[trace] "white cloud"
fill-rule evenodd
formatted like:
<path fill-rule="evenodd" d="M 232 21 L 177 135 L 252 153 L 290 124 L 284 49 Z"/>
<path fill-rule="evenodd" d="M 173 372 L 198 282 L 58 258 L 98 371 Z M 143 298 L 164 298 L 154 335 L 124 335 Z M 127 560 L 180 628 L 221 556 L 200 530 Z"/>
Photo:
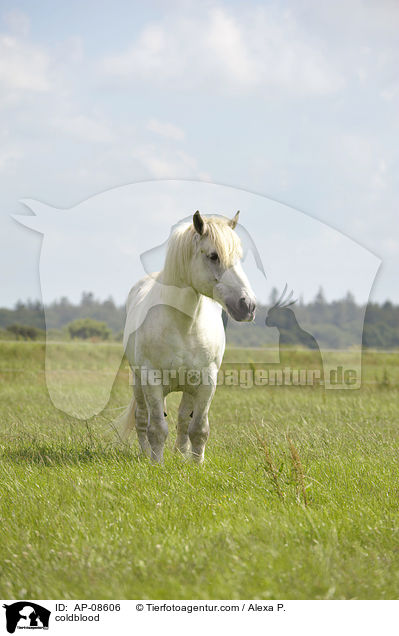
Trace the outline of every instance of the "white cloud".
<path fill-rule="evenodd" d="M 98 143 L 108 143 L 114 141 L 114 135 L 108 124 L 82 114 L 58 117 L 52 121 L 52 125 L 60 131 L 70 137 L 89 142 Z"/>
<path fill-rule="evenodd" d="M 156 119 L 151 119 L 147 125 L 147 129 L 163 137 L 177 141 L 183 141 L 185 137 L 184 131 L 178 126 L 174 124 L 166 122 L 162 122 Z"/>
<path fill-rule="evenodd" d="M 209 177 L 199 171 L 196 159 L 184 151 L 181 150 L 173 151 L 149 144 L 137 147 L 132 153 L 133 158 L 139 161 L 151 177 L 158 179 L 172 178 L 200 178 Z"/>
<path fill-rule="evenodd" d="M 381 90 L 380 94 L 382 98 L 383 99 L 387 101 L 392 101 L 393 99 L 397 99 L 399 96 L 399 84 L 396 84 L 392 83 L 386 87 Z"/>
<path fill-rule="evenodd" d="M 253 86 L 257 84 L 258 80 L 258 72 L 261 71 L 259 62 L 254 57 L 251 50 L 246 44 L 246 37 L 245 28 L 241 30 L 238 22 L 224 11 L 220 9 L 215 9 L 210 16 L 208 27 L 205 31 L 202 45 L 204 52 L 208 51 L 208 56 L 207 63 L 209 64 L 212 58 L 216 68 L 221 76 L 226 75 L 232 83 L 236 83 L 241 86 Z"/>
<path fill-rule="evenodd" d="M 5 146 L 3 144 L 0 151 L 0 173 L 10 173 L 15 174 L 18 161 L 24 156 L 24 152 L 18 144 L 12 143 Z"/>
<path fill-rule="evenodd" d="M 146 25 L 133 43 L 122 53 L 107 56 L 103 61 L 102 69 L 106 75 L 121 78 L 187 90 L 240 91 L 265 93 L 273 97 L 273 92 L 302 95 L 324 95 L 338 90 L 343 84 L 343 78 L 326 58 L 320 46 L 309 33 L 304 32 L 289 14 L 282 14 L 278 18 L 263 8 L 244 12 L 239 20 L 225 9 L 212 8 L 205 17 L 182 17 L 166 18 L 161 22 Z"/>
<path fill-rule="evenodd" d="M 372 187 L 375 191 L 385 190 L 387 186 L 386 175 L 387 177 L 387 167 L 385 159 L 381 159 L 378 164 L 378 167 L 373 175 L 371 183 Z"/>
<path fill-rule="evenodd" d="M 41 92 L 48 91 L 50 87 L 49 68 L 49 57 L 41 48 L 19 38 L 11 35 L 0 35 L 0 91 L 6 95 L 6 99 L 14 96 L 15 92 L 27 91 L 31 92 Z"/>
<path fill-rule="evenodd" d="M 30 21 L 29 17 L 26 13 L 19 9 L 12 9 L 3 16 L 3 20 L 7 26 L 10 32 L 21 35 L 25 36 L 29 33 L 30 29 Z"/>

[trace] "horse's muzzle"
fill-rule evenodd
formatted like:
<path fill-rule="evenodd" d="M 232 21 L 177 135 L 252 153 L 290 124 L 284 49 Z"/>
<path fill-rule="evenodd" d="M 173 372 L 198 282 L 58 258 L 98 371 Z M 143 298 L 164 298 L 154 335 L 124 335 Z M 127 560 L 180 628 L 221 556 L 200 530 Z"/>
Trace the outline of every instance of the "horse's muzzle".
<path fill-rule="evenodd" d="M 256 304 L 255 300 L 247 296 L 242 296 L 237 303 L 226 301 L 226 307 L 228 312 L 234 320 L 241 322 L 245 321 L 249 322 L 253 320 L 255 316 Z"/>

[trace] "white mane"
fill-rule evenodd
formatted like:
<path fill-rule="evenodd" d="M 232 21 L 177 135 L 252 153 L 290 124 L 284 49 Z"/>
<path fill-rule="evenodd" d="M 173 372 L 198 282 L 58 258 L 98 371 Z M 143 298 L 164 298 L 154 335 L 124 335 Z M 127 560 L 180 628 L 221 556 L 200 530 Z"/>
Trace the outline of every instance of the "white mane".
<path fill-rule="evenodd" d="M 200 238 L 192 223 L 181 223 L 173 232 L 168 241 L 168 247 L 162 277 L 162 282 L 169 285 L 190 284 L 190 265 L 194 250 L 196 241 Z M 206 223 L 203 238 L 208 237 L 218 254 L 221 263 L 227 268 L 232 267 L 238 258 L 242 258 L 242 251 L 241 242 L 238 236 L 229 225 L 228 219 L 214 216 L 202 217 Z"/>

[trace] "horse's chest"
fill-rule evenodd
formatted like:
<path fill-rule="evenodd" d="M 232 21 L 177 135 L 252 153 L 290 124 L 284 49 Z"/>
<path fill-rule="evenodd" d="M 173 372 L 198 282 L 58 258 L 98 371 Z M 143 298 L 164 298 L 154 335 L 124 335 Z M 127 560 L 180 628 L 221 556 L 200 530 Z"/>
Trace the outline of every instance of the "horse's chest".
<path fill-rule="evenodd" d="M 158 354 L 161 360 L 171 368 L 179 368 L 183 366 L 189 368 L 196 368 L 205 367 L 214 362 L 217 357 L 217 347 L 196 333 L 190 334 L 182 334 L 177 331 L 169 330 L 166 337 L 159 340 L 158 345 L 159 347 Z"/>
<path fill-rule="evenodd" d="M 156 308 L 145 324 L 137 341 L 136 362 L 141 363 L 149 363 L 156 368 L 177 369 L 184 367 L 190 369 L 204 368 L 215 363 L 219 367 L 224 350 L 224 333 L 220 316 L 218 321 L 199 320 L 188 329 L 180 314 L 167 311 L 161 311 Z"/>

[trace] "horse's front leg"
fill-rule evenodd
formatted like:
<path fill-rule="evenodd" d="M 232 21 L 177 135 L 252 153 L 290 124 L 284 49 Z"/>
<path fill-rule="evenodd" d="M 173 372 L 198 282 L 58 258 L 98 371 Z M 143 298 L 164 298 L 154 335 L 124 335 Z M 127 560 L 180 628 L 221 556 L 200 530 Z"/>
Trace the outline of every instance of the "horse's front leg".
<path fill-rule="evenodd" d="M 160 386 L 143 386 L 143 390 L 149 417 L 147 432 L 148 441 L 151 447 L 151 457 L 154 462 L 159 463 L 163 463 L 163 452 L 166 439 L 168 435 L 168 427 L 165 420 L 164 409 L 164 403 L 163 388 Z"/>
<path fill-rule="evenodd" d="M 188 434 L 188 429 L 191 417 L 193 413 L 193 396 L 186 392 L 184 392 L 179 406 L 177 428 L 177 436 L 174 448 L 175 452 L 180 452 L 184 457 L 190 452 L 190 440 Z"/>
<path fill-rule="evenodd" d="M 215 386 L 206 386 L 202 385 L 198 390 L 197 394 L 194 400 L 194 407 L 192 420 L 189 425 L 188 433 L 192 448 L 192 459 L 197 463 L 202 463 L 204 459 L 205 446 L 209 436 L 209 429 L 208 414 L 210 406 L 215 390 Z"/>

